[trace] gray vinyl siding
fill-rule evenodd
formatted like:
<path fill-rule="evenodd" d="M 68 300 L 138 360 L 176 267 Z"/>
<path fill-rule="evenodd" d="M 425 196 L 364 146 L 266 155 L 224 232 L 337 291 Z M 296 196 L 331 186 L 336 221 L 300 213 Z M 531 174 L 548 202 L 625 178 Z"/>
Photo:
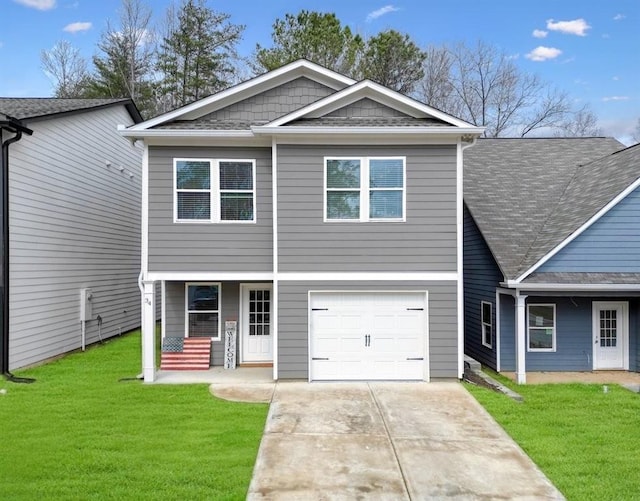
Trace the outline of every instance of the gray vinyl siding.
<path fill-rule="evenodd" d="M 329 117 L 399 117 L 408 116 L 401 112 L 368 98 L 365 98 L 326 115 Z"/>
<path fill-rule="evenodd" d="M 636 189 L 554 256 L 546 263 L 537 270 L 541 272 L 640 272 L 640 219 L 637 215 L 640 211 L 640 189 Z"/>
<path fill-rule="evenodd" d="M 279 270 L 283 272 L 323 271 L 341 272 L 390 271 L 401 272 L 456 272 L 456 146 L 368 146 L 364 147 L 320 145 L 316 146 L 278 145 L 278 210 Z M 324 222 L 324 156 L 406 156 L 406 222 Z"/>
<path fill-rule="evenodd" d="M 483 364 L 496 370 L 496 315 L 495 294 L 496 288 L 502 279 L 502 275 L 489 249 L 469 212 L 465 206 L 464 211 L 464 250 L 463 255 L 464 269 L 464 297 L 465 353 Z M 482 344 L 481 306 L 483 301 L 490 302 L 492 309 L 492 334 L 491 349 Z"/>
<path fill-rule="evenodd" d="M 380 282 L 314 281 L 280 281 L 278 287 L 278 378 L 283 379 L 308 379 L 308 359 L 309 355 L 308 334 L 308 291 L 365 290 L 378 291 L 420 291 L 427 290 L 429 294 L 428 316 L 429 326 L 429 362 L 431 379 L 449 378 L 458 378 L 458 351 L 456 282 Z"/>
<path fill-rule="evenodd" d="M 302 77 L 259 94 L 202 117 L 203 120 L 245 120 L 253 122 L 262 121 L 266 123 L 323 98 L 336 91 L 308 78 Z"/>
<path fill-rule="evenodd" d="M 556 352 L 525 352 L 526 371 L 591 371 L 593 367 L 593 347 L 592 302 L 597 301 L 629 301 L 629 370 L 638 370 L 638 298 L 570 296 L 554 297 L 530 296 L 527 300 L 527 304 L 556 304 Z M 501 302 L 503 310 L 501 330 L 501 371 L 515 371 L 515 312 L 513 298 L 501 296 L 506 299 Z"/>
<path fill-rule="evenodd" d="M 273 270 L 273 257 L 271 148 L 150 147 L 149 156 L 149 271 L 198 272 L 202 271 L 239 272 L 264 272 Z M 201 158 L 212 159 L 227 158 L 252 159 L 256 161 L 256 223 L 174 223 L 173 158 Z"/>
<path fill-rule="evenodd" d="M 29 124 L 35 133 L 10 146 L 10 223 L 11 227 L 10 300 L 10 366 L 16 369 L 79 348 L 81 344 L 80 288 L 90 287 L 93 291 L 93 319 L 86 324 L 86 344 L 98 341 L 98 315 L 102 318 L 101 333 L 103 339 L 140 326 L 140 294 L 137 283 L 140 266 L 140 222 L 141 150 L 117 133 L 117 124 L 133 124 L 123 105 L 40 121 Z M 122 172 L 115 166 L 124 166 Z"/>

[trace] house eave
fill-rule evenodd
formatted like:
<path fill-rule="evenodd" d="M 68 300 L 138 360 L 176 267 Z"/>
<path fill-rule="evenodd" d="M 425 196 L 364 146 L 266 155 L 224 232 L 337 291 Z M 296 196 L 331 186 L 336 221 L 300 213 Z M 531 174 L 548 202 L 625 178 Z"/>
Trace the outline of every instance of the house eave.
<path fill-rule="evenodd" d="M 250 138 L 254 137 L 254 133 L 250 130 L 216 130 L 194 129 L 169 129 L 147 130 L 136 130 L 129 128 L 119 128 L 119 133 L 125 137 L 138 139 L 151 138 L 191 138 L 195 137 L 208 138 Z"/>
<path fill-rule="evenodd" d="M 596 292 L 629 291 L 640 291 L 640 284 L 602 284 L 550 283 L 522 283 L 514 281 L 507 281 L 500 284 L 501 287 L 523 291 L 590 291 Z"/>
<path fill-rule="evenodd" d="M 413 136 L 422 135 L 472 136 L 477 137 L 481 135 L 484 129 L 473 127 L 469 128 L 436 126 L 432 127 L 330 127 L 298 126 L 288 126 L 284 127 L 280 126 L 267 127 L 263 126 L 255 126 L 251 128 L 252 132 L 259 135 L 263 134 L 276 135 L 280 136 L 285 135 L 299 135 L 303 134 L 312 135 L 401 135 L 411 135 Z"/>

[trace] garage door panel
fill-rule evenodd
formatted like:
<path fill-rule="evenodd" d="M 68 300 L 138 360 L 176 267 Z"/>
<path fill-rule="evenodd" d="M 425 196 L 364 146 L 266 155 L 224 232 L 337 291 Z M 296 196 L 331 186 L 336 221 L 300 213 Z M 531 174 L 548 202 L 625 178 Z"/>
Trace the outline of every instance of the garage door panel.
<path fill-rule="evenodd" d="M 311 379 L 318 380 L 395 380 L 405 379 L 422 380 L 425 374 L 426 310 L 424 293 L 336 293 L 311 295 Z"/>

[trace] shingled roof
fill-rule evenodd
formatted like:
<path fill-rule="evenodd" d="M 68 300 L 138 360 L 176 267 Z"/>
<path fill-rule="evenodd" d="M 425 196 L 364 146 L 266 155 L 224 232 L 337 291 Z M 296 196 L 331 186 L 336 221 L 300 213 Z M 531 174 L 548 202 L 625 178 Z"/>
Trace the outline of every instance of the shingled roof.
<path fill-rule="evenodd" d="M 124 105 L 135 122 L 138 123 L 142 121 L 142 117 L 131 99 L 74 99 L 52 98 L 0 98 L 0 113 L 26 122 L 51 118 L 61 115 L 81 112 L 104 107 L 119 105 Z"/>
<path fill-rule="evenodd" d="M 640 176 L 640 168 L 637 161 L 640 151 L 638 147 L 621 150 L 625 146 L 612 138 L 507 138 L 503 139 L 480 139 L 475 146 L 464 152 L 464 195 L 465 203 L 507 280 L 517 279 L 582 225 Z"/>

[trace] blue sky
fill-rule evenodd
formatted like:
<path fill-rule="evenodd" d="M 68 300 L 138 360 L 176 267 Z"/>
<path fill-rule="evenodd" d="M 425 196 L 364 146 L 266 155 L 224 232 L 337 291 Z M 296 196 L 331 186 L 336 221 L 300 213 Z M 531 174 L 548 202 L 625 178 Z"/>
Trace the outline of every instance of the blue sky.
<path fill-rule="evenodd" d="M 459 41 L 474 42 L 481 39 L 499 47 L 514 58 L 523 70 L 536 73 L 559 88 L 568 92 L 577 105 L 589 103 L 599 118 L 604 132 L 628 142 L 640 114 L 640 0 L 487 0 L 483 2 L 476 0 L 218 0 L 208 2 L 216 10 L 230 14 L 232 22 L 247 25 L 239 53 L 249 56 L 257 44 L 269 45 L 272 24 L 276 18 L 305 9 L 335 13 L 342 22 L 363 35 L 371 35 L 389 27 L 407 33 L 421 46 Z M 0 34 L 0 96 L 26 97 L 49 96 L 53 87 L 42 71 L 39 58 L 41 50 L 51 48 L 58 40 L 67 39 L 89 59 L 94 54 L 96 43 L 108 20 L 116 21 L 121 0 L 0 0 L 0 18 L 4 22 Z M 155 19 L 160 20 L 170 0 L 146 0 L 153 9 Z"/>

